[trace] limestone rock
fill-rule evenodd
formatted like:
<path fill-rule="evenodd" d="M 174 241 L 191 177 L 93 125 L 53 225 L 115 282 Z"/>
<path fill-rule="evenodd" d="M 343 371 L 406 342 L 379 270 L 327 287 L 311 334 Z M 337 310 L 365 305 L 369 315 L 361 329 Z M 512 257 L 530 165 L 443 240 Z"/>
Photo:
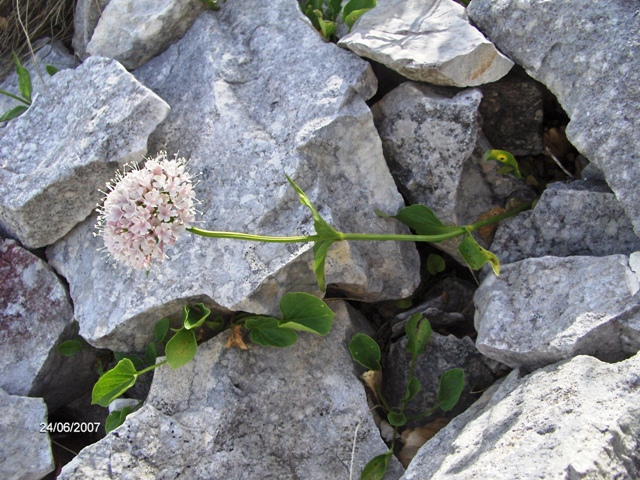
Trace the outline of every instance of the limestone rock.
<path fill-rule="evenodd" d="M 175 477 L 220 479 L 241 478 L 315 479 L 348 478 L 354 429 L 362 418 L 367 418 L 359 429 L 354 466 L 354 479 L 370 458 L 387 450 L 370 415 L 363 387 L 359 382 L 347 347 L 352 335 L 362 330 L 364 319 L 342 302 L 334 301 L 329 305 L 336 313 L 331 332 L 324 337 L 301 333 L 295 346 L 283 349 L 269 348 L 251 344 L 248 350 L 224 347 L 226 333 L 202 345 L 193 361 L 176 371 L 166 367 L 157 369 L 146 405 L 128 417 L 124 424 L 99 442 L 85 449 L 64 469 L 60 478 L 126 479 L 143 478 L 151 468 L 156 477 L 171 478 Z M 388 479 L 400 477 L 401 467 L 393 457 Z"/>
<path fill-rule="evenodd" d="M 510 177 L 497 174 L 498 167 L 496 163 L 483 160 L 483 152 L 490 146 L 478 132 L 478 109 L 482 96 L 478 89 L 470 89 L 459 92 L 406 81 L 373 106 L 372 111 L 383 145 L 383 149 L 391 171 L 409 203 L 422 203 L 431 209 L 447 225 L 463 225 L 473 223 L 490 208 L 503 205 L 508 197 L 525 190 L 522 183 Z M 439 242 L 436 246 L 463 262 L 457 248 L 458 241 Z"/>
<path fill-rule="evenodd" d="M 591 479 L 616 478 L 637 478 L 640 474 L 640 412 L 637 407 L 640 397 L 640 354 L 630 359 L 613 365 L 603 363 L 592 357 L 582 356 L 537 371 L 524 377 L 520 371 L 514 371 L 500 385 L 486 392 L 480 400 L 464 413 L 456 418 L 420 449 L 402 479 L 463 480 L 474 478 L 489 478 L 493 480 L 506 480 L 540 478 L 587 478 Z"/>
<path fill-rule="evenodd" d="M 604 184 L 584 181 L 574 181 L 570 183 L 553 183 L 544 191 L 534 209 L 502 222 L 499 227 L 490 250 L 499 257 L 502 263 L 509 263 L 528 258 L 549 255 L 560 257 L 575 255 L 585 255 L 602 256 L 616 254 L 629 254 L 640 249 L 640 239 L 635 235 L 631 223 L 614 195 Z"/>
<path fill-rule="evenodd" d="M 438 85 L 462 87 L 475 86 L 495 81 L 504 76 L 514 64 L 496 49 L 479 31 L 469 24 L 464 7 L 452 0 L 381 0 L 376 7 L 361 17 L 350 33 L 340 39 L 339 45 L 349 49 L 361 56 L 366 57 L 386 65 L 409 79 Z"/>
<path fill-rule="evenodd" d="M 49 473 L 53 471 L 55 467 L 48 434 L 40 431 L 42 427 L 47 421 L 47 407 L 41 398 L 32 398 L 10 395 L 0 388 L 0 409 L 2 413 L 0 417 L 0 477 L 5 479 L 26 480 L 39 480 Z"/>
<path fill-rule="evenodd" d="M 72 43 L 75 55 L 83 61 L 91 55 L 87 51 L 87 46 L 90 41 L 96 27 L 104 9 L 111 0 L 77 0 L 74 12 L 74 33 Z"/>
<path fill-rule="evenodd" d="M 58 41 L 52 41 L 48 38 L 43 41 L 37 43 L 34 47 L 34 55 L 36 59 L 35 66 L 31 56 L 21 59 L 21 64 L 29 71 L 33 90 L 32 98 L 39 94 L 44 88 L 43 82 L 48 83 L 50 76 L 46 71 L 46 66 L 50 65 L 60 70 L 74 68 L 76 64 L 74 57 L 68 51 L 64 45 Z M 0 83 L 0 89 L 16 95 L 20 96 L 17 73 L 16 75 L 14 66 L 11 71 Z M 21 104 L 16 100 L 4 95 L 0 95 L 0 115 Z"/>
<path fill-rule="evenodd" d="M 633 68 L 636 59 L 640 26 L 640 4 L 623 0 L 617 0 L 607 3 L 605 15 L 601 4 L 576 0 L 549 3 L 543 0 L 533 0 L 529 2 L 474 0 L 468 8 L 469 15 L 484 33 L 503 51 L 526 69 L 530 76 L 546 85 L 556 96 L 571 120 L 566 129 L 567 138 L 586 157 L 603 171 L 607 181 L 630 218 L 636 232 L 640 234 L 640 193 L 637 186 L 640 182 L 640 138 L 637 134 L 640 124 L 640 111 L 637 107 L 637 100 L 640 93 L 640 69 Z"/>
<path fill-rule="evenodd" d="M 288 174 L 303 188 L 328 222 L 344 232 L 408 232 L 397 222 L 376 217 L 374 210 L 397 211 L 404 203 L 386 166 L 371 114 L 363 99 L 372 95 L 376 84 L 367 63 L 349 53 L 323 41 L 302 18 L 295 0 L 271 5 L 244 1 L 228 2 L 219 12 L 204 12 L 183 39 L 134 73 L 145 84 L 172 105 L 171 113 L 150 138 L 149 150 L 166 149 L 191 159 L 190 170 L 200 174 L 196 191 L 202 228 L 285 236 L 311 233 L 313 227 L 308 209 L 303 207 L 284 176 Z M 144 272 L 129 274 L 124 266 L 111 267 L 96 250 L 102 244 L 92 236 L 92 218 L 47 252 L 50 262 L 68 280 L 82 335 L 95 345 L 122 350 L 143 349 L 154 323 L 164 316 L 176 315 L 187 301 L 203 301 L 212 308 L 277 314 L 279 299 L 290 290 L 320 294 L 312 269 L 311 244 L 264 244 L 186 236 L 167 252 L 171 259 L 146 276 Z M 414 245 L 403 242 L 336 243 L 328 255 L 326 281 L 354 297 L 372 301 L 409 296 L 418 285 L 418 258 Z"/>
<path fill-rule="evenodd" d="M 13 395 L 43 396 L 52 410 L 92 388 L 97 376 L 92 370 L 92 356 L 89 350 L 70 358 L 61 356 L 55 349 L 62 341 L 70 339 L 74 333 L 72 308 L 63 285 L 47 264 L 11 240 L 2 240 L 0 244 L 0 275 L 3 280 L 0 284 L 0 347 L 3 353 L 3 361 L 0 365 L 0 387 Z"/>
<path fill-rule="evenodd" d="M 94 30 L 86 49 L 89 54 L 116 59 L 128 69 L 135 69 L 163 51 L 174 42 L 180 39 L 191 26 L 196 17 L 206 8 L 203 0 L 110 0 L 104 9 Z"/>
<path fill-rule="evenodd" d="M 469 337 L 459 339 L 452 335 L 445 336 L 434 332 L 423 354 L 418 357 L 415 369 L 415 375 L 421 383 L 421 390 L 407 405 L 405 412 L 408 417 L 420 415 L 437 404 L 437 393 L 440 376 L 447 370 L 454 368 L 462 368 L 465 373 L 465 382 L 462 394 L 458 403 L 451 411 L 445 414 L 448 418 L 452 418 L 467 409 L 477 398 L 473 392 L 483 391 L 494 383 L 495 379 Z M 389 404 L 396 407 L 400 405 L 407 385 L 411 354 L 406 350 L 407 338 L 402 339 L 393 343 L 383 366 L 383 380 L 382 393 Z M 430 415 L 409 423 L 408 426 L 420 426 L 443 416 L 443 411 L 437 411 Z"/>
<path fill-rule="evenodd" d="M 27 248 L 38 248 L 51 244 L 63 236 L 89 215 L 102 195 L 99 191 L 113 175 L 114 169 L 129 161 L 138 160 L 145 154 L 148 135 L 168 113 L 168 105 L 138 82 L 116 62 L 103 58 L 92 58 L 76 69 L 61 71 L 49 79 L 47 91 L 43 91 L 33 103 L 29 111 L 8 123 L 0 132 L 0 224 L 11 238 L 19 239 Z"/>
<path fill-rule="evenodd" d="M 640 350 L 640 337 L 632 325 L 637 325 L 640 309 L 638 252 L 631 256 L 615 255 L 603 257 L 545 257 L 529 259 L 503 266 L 500 276 L 487 276 L 474 296 L 476 308 L 475 324 L 478 335 L 476 342 L 477 349 L 486 356 L 515 368 L 521 366 L 531 370 L 581 354 L 592 355 L 606 361 L 618 361 Z"/>

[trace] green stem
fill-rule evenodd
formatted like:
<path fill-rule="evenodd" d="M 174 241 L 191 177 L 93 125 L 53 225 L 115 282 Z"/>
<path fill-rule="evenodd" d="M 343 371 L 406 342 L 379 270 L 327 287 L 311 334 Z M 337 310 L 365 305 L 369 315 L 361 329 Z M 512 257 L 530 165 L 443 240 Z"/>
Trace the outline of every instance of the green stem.
<path fill-rule="evenodd" d="M 466 226 L 452 227 L 452 230 L 446 233 L 434 235 L 388 234 L 360 233 L 342 233 L 337 231 L 335 235 L 326 238 L 320 235 L 296 236 L 269 236 L 223 231 L 212 231 L 193 227 L 186 229 L 191 233 L 204 237 L 223 238 L 270 243 L 299 243 L 323 241 L 327 240 L 336 241 L 346 240 L 359 241 L 395 241 L 428 242 L 436 243 L 463 235 L 487 225 L 499 222 L 529 208 L 532 203 L 527 203 L 504 213 Z"/>
<path fill-rule="evenodd" d="M 167 361 L 166 359 L 163 361 L 150 366 L 140 371 L 136 372 L 136 375 L 139 376 L 160 366 L 168 362 Z"/>
<path fill-rule="evenodd" d="M 2 94 L 9 97 L 21 102 L 29 106 L 31 105 L 31 103 L 25 99 L 21 97 L 19 97 L 6 91 L 2 90 L 0 90 L 0 94 Z"/>

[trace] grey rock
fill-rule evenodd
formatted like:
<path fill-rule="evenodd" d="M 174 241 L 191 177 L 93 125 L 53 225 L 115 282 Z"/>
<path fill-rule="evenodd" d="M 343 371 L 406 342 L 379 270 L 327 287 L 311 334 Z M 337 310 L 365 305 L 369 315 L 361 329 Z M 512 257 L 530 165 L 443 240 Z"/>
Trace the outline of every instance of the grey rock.
<path fill-rule="evenodd" d="M 637 406 L 640 399 L 640 354 L 630 359 L 613 365 L 603 363 L 592 357 L 582 356 L 537 371 L 525 377 L 520 371 L 513 371 L 500 385 L 488 390 L 477 403 L 450 423 L 420 449 L 402 479 L 462 480 L 472 478 L 489 478 L 493 480 L 514 480 L 538 478 L 585 478 L 592 479 L 637 478 L 640 474 L 640 411 Z"/>
<path fill-rule="evenodd" d="M 74 57 L 68 51 L 64 45 L 58 41 L 52 41 L 49 39 L 45 39 L 35 44 L 34 49 L 35 65 L 32 56 L 22 59 L 21 64 L 29 71 L 33 90 L 32 97 L 33 98 L 46 88 L 50 76 L 46 71 L 46 66 L 50 65 L 60 70 L 74 68 L 76 64 Z M 19 90 L 18 77 L 13 67 L 11 71 L 0 83 L 0 89 L 21 97 Z M 25 105 L 20 102 L 5 95 L 0 95 L 0 115 L 19 105 Z"/>
<path fill-rule="evenodd" d="M 560 257 L 575 255 L 602 256 L 616 254 L 629 254 L 640 249 L 640 240 L 636 235 L 628 218 L 614 195 L 604 184 L 584 181 L 575 181 L 570 183 L 553 183 L 544 191 L 534 209 L 502 222 L 497 231 L 490 250 L 500 258 L 502 263 L 509 263 L 531 257 L 538 257 L 549 255 Z"/>
<path fill-rule="evenodd" d="M 542 132 L 543 110 L 543 94 L 541 85 L 526 75 L 521 68 L 514 68 L 506 76 L 495 82 L 480 86 L 483 96 L 479 109 L 482 119 L 482 131 L 492 145 L 499 149 L 508 151 L 514 155 L 519 156 L 540 154 L 544 149 Z"/>
<path fill-rule="evenodd" d="M 365 419 L 359 430 L 354 467 L 354 479 L 370 458 L 387 450 L 370 415 L 364 390 L 358 379 L 347 348 L 352 335 L 364 328 L 364 319 L 343 302 L 335 301 L 330 304 L 336 314 L 331 332 L 324 337 L 301 333 L 295 345 L 284 350 L 250 344 L 248 351 L 224 347 L 226 333 L 200 346 L 193 361 L 176 371 L 164 367 L 157 370 L 146 405 L 128 417 L 124 424 L 99 442 L 86 448 L 64 469 L 60 478 L 129 479 L 147 478 L 151 471 L 156 478 L 174 478 L 247 479 L 251 478 L 304 479 L 349 478 L 354 429 L 361 419 Z M 403 471 L 393 457 L 388 478 L 398 478 Z"/>
<path fill-rule="evenodd" d="M 75 5 L 74 16 L 74 33 L 72 43 L 75 55 L 83 61 L 91 55 L 87 51 L 87 46 L 92 36 L 104 9 L 111 0 L 78 0 Z"/>
<path fill-rule="evenodd" d="M 454 368 L 462 368 L 465 373 L 465 381 L 463 391 L 459 401 L 453 409 L 445 414 L 441 411 L 437 411 L 430 415 L 408 423 L 409 426 L 420 426 L 443 416 L 450 418 L 460 414 L 473 404 L 478 397 L 474 393 L 480 392 L 492 385 L 496 380 L 476 349 L 472 340 L 468 336 L 460 339 L 452 335 L 445 336 L 434 332 L 423 354 L 418 357 L 414 373 L 421 385 L 421 390 L 407 405 L 405 412 L 407 417 L 417 416 L 437 405 L 437 394 L 440 376 L 447 370 Z M 411 356 L 406 347 L 408 338 L 404 337 L 393 343 L 383 365 L 383 379 L 382 394 L 392 407 L 400 406 L 407 384 Z"/>
<path fill-rule="evenodd" d="M 284 236 L 312 233 L 311 217 L 285 179 L 286 172 L 307 192 L 326 220 L 340 230 L 351 232 L 407 233 L 407 229 L 392 220 L 378 218 L 373 210 L 394 211 L 404 205 L 387 167 L 369 109 L 363 101 L 375 91 L 375 79 L 365 61 L 322 40 L 302 19 L 295 0 L 269 5 L 238 1 L 226 3 L 221 11 L 203 13 L 182 40 L 135 72 L 137 77 L 172 105 L 171 113 L 150 138 L 149 149 L 166 149 L 191 159 L 190 170 L 200 173 L 196 194 L 200 202 L 202 228 Z M 47 252 L 50 262 L 68 280 L 81 332 L 92 344 L 122 350 L 141 350 L 150 338 L 152 325 L 164 316 L 178 314 L 184 302 L 203 301 L 215 309 L 277 314 L 280 297 L 292 290 L 321 294 L 313 274 L 311 244 L 264 244 L 186 236 L 167 252 L 172 258 L 146 276 L 144 272 L 129 274 L 124 266 L 110 267 L 96 251 L 101 243 L 92 236 L 92 218 Z M 409 296 L 417 286 L 419 262 L 415 246 L 404 242 L 336 243 L 329 253 L 326 269 L 327 283 L 348 292 L 349 296 L 372 301 Z M 303 84 L 304 94 L 295 93 Z"/>
<path fill-rule="evenodd" d="M 381 0 L 376 7 L 361 17 L 349 34 L 341 38 L 338 44 L 358 54 L 386 65 L 409 79 L 438 85 L 462 87 L 475 86 L 495 81 L 504 76 L 514 64 L 496 49 L 479 31 L 469 24 L 464 7 L 452 0 Z"/>
<path fill-rule="evenodd" d="M 91 367 L 94 357 L 89 349 L 71 358 L 64 357 L 55 350 L 61 342 L 72 338 L 74 333 L 72 308 L 63 285 L 47 264 L 11 240 L 2 240 L 0 244 L 0 276 L 4 279 L 0 285 L 0 347 L 3 352 L 3 361 L 0 365 L 0 387 L 13 395 L 43 396 L 52 410 L 90 389 L 97 378 Z"/>
<path fill-rule="evenodd" d="M 546 85 L 556 96 L 571 120 L 566 129 L 567 138 L 588 159 L 603 171 L 608 183 L 630 218 L 636 232 L 640 234 L 640 199 L 637 186 L 640 181 L 640 137 L 636 134 L 640 124 L 640 112 L 637 108 L 637 99 L 640 94 L 640 70 L 633 67 L 637 54 L 638 40 L 637 33 L 640 28 L 640 6 L 635 2 L 617 0 L 607 3 L 605 10 L 601 4 L 576 0 L 550 3 L 542 0 L 534 0 L 530 2 L 474 0 L 468 10 L 470 16 L 483 32 L 503 51 L 526 69 L 530 76 Z"/>
<path fill-rule="evenodd" d="M 130 70 L 139 67 L 181 38 L 191 26 L 196 18 L 206 7 L 202 0 L 110 0 L 104 9 L 85 49 L 89 54 L 108 57 L 117 60 Z"/>
<path fill-rule="evenodd" d="M 392 91 L 371 108 L 383 145 L 383 150 L 391 171 L 409 203 L 422 203 L 431 209 L 447 225 L 463 225 L 475 222 L 478 217 L 494 206 L 502 206 L 507 198 L 526 189 L 521 183 L 507 176 L 497 175 L 498 165 L 494 162 L 488 162 L 483 159 L 483 152 L 491 146 L 478 132 L 478 109 L 482 96 L 479 89 L 471 89 L 460 92 L 407 81 Z M 440 242 L 436 246 L 463 262 L 457 248 L 459 241 Z"/>
<path fill-rule="evenodd" d="M 638 267 L 626 255 L 613 255 L 602 257 L 541 257 L 504 265 L 499 277 L 488 276 L 476 292 L 474 299 L 476 306 L 475 326 L 478 332 L 476 343 L 478 350 L 486 356 L 513 367 L 523 367 L 531 370 L 581 354 L 592 355 L 606 361 L 617 361 L 634 354 L 640 349 L 640 338 L 628 324 L 637 325 L 640 306 Z"/>
<path fill-rule="evenodd" d="M 55 467 L 48 434 L 40 431 L 47 421 L 47 407 L 41 398 L 32 398 L 10 395 L 0 388 L 0 409 L 2 413 L 0 417 L 0 477 L 5 479 L 20 480 L 39 480 L 49 473 L 53 471 Z"/>
<path fill-rule="evenodd" d="M 46 93 L 42 92 L 33 103 L 29 111 L 8 123 L 0 132 L 0 223 L 9 237 L 18 239 L 28 248 L 36 248 L 48 245 L 59 239 L 90 214 L 101 196 L 99 191 L 113 175 L 114 169 L 145 154 L 148 135 L 167 114 L 169 109 L 166 103 L 138 82 L 115 61 L 102 58 L 92 58 L 76 69 L 61 71 L 49 79 Z"/>

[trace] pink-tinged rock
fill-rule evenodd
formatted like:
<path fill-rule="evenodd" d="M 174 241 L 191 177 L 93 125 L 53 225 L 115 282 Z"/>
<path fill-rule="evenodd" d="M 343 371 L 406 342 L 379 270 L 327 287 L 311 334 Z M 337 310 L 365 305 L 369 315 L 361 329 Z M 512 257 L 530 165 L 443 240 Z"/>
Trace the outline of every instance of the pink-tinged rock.
<path fill-rule="evenodd" d="M 64 286 L 47 264 L 12 240 L 1 240 L 0 245 L 0 340 L 1 359 L 0 364 L 0 387 L 12 395 L 33 396 L 43 396 L 52 409 L 72 399 L 77 393 L 90 387 L 95 375 L 91 373 L 91 361 L 87 362 L 86 353 L 73 357 L 62 357 L 55 348 L 73 335 L 73 311 Z"/>

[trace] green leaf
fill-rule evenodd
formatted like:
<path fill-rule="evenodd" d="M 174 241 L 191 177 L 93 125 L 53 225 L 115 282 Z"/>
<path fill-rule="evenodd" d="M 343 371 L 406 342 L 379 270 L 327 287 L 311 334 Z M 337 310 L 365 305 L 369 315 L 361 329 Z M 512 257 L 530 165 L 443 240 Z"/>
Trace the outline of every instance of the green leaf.
<path fill-rule="evenodd" d="M 354 335 L 349 345 L 349 350 L 354 361 L 360 364 L 369 370 L 379 371 L 381 368 L 380 362 L 381 356 L 381 352 L 377 343 L 370 336 L 360 333 Z"/>
<path fill-rule="evenodd" d="M 0 117 L 0 122 L 6 122 L 13 119 L 18 117 L 28 109 L 28 107 L 21 105 L 15 107 L 8 111 Z"/>
<path fill-rule="evenodd" d="M 486 263 L 490 263 L 491 267 L 497 277 L 500 272 L 500 263 L 498 258 L 494 254 L 480 246 L 472 236 L 469 233 L 462 241 L 459 246 L 459 251 L 467 264 L 472 270 L 478 270 Z"/>
<path fill-rule="evenodd" d="M 292 292 L 285 295 L 280 302 L 280 309 L 283 315 L 283 319 L 279 323 L 279 327 L 309 332 L 324 336 L 330 331 L 335 314 L 327 305 L 324 301 L 310 294 L 302 292 Z"/>
<path fill-rule="evenodd" d="M 375 457 L 367 463 L 360 476 L 360 480 L 382 480 L 386 473 L 388 466 L 389 460 L 394 452 L 389 451 L 384 454 L 379 455 Z"/>
<path fill-rule="evenodd" d="M 137 376 L 137 372 L 132 362 L 128 358 L 124 358 L 112 369 L 103 374 L 95 384 L 92 391 L 92 404 L 97 404 L 101 406 L 106 407 L 114 400 L 120 396 L 136 383 Z"/>
<path fill-rule="evenodd" d="M 313 250 L 314 258 L 314 271 L 319 288 L 322 292 L 326 291 L 325 276 L 325 262 L 328 251 L 334 240 L 325 240 L 323 241 L 314 242 Z"/>
<path fill-rule="evenodd" d="M 297 336 L 296 332 L 288 328 L 283 328 L 279 326 L 279 320 L 274 317 L 251 317 L 245 321 L 245 327 L 250 330 L 250 337 L 253 342 L 260 345 L 281 348 L 287 347 L 294 344 L 297 340 Z"/>
<path fill-rule="evenodd" d="M 408 382 L 407 386 L 403 400 L 405 403 L 408 402 L 415 397 L 416 394 L 420 391 L 421 387 L 420 381 L 415 377 L 411 377 Z"/>
<path fill-rule="evenodd" d="M 183 323 L 185 329 L 190 330 L 200 327 L 204 323 L 206 319 L 210 314 L 211 310 L 205 307 L 204 303 L 198 303 L 190 307 L 185 305 L 183 308 Z"/>
<path fill-rule="evenodd" d="M 132 413 L 134 411 L 134 407 L 128 406 L 120 410 L 116 410 L 110 413 L 107 417 L 105 421 L 105 430 L 107 434 L 118 427 L 123 424 L 128 414 Z"/>
<path fill-rule="evenodd" d="M 311 210 L 314 223 L 314 227 L 317 234 L 321 236 L 325 240 L 331 239 L 336 240 L 341 239 L 341 234 L 325 222 L 322 218 L 307 196 L 293 180 L 287 175 L 286 177 L 289 182 L 297 193 L 301 203 L 306 206 Z"/>
<path fill-rule="evenodd" d="M 394 218 L 411 228 L 419 235 L 438 235 L 445 234 L 457 231 L 465 231 L 460 227 L 444 225 L 431 209 L 421 204 L 414 204 L 399 210 L 397 214 L 393 216 L 385 214 L 377 210 L 375 211 L 377 215 L 386 218 Z"/>
<path fill-rule="evenodd" d="M 18 79 L 19 90 L 24 99 L 30 103 L 31 102 L 32 86 L 30 74 L 28 70 L 22 66 L 15 52 L 13 55 L 14 63 L 16 67 L 16 71 Z"/>
<path fill-rule="evenodd" d="M 445 270 L 446 266 L 445 262 L 442 256 L 435 254 L 429 254 L 427 261 L 427 270 L 431 275 L 435 275 Z"/>
<path fill-rule="evenodd" d="M 147 345 L 147 347 L 145 351 L 144 360 L 145 364 L 149 366 L 154 365 L 155 365 L 157 356 L 157 348 L 155 343 L 153 342 L 152 342 Z"/>
<path fill-rule="evenodd" d="M 165 339 L 169 329 L 170 324 L 170 320 L 168 318 L 164 318 L 155 325 L 153 333 L 154 333 L 154 337 L 156 341 L 162 343 Z"/>
<path fill-rule="evenodd" d="M 144 362 L 140 356 L 136 354 L 129 354 L 121 352 L 114 352 L 114 358 L 118 361 L 125 359 L 129 359 L 137 370 L 144 368 Z"/>
<path fill-rule="evenodd" d="M 74 355 L 80 351 L 84 348 L 84 344 L 80 341 L 76 339 L 71 339 L 73 340 L 68 340 L 63 342 L 57 347 L 57 351 L 63 356 L 70 357 Z"/>
<path fill-rule="evenodd" d="M 455 406 L 459 399 L 464 385 L 464 371 L 458 367 L 444 372 L 441 377 L 437 397 L 440 404 L 440 408 L 444 411 L 449 411 Z"/>
<path fill-rule="evenodd" d="M 432 331 L 431 326 L 427 318 L 423 317 L 421 313 L 416 313 L 410 317 L 405 327 L 405 330 L 408 340 L 406 348 L 414 357 L 423 353 L 426 345 L 430 338 Z"/>
<path fill-rule="evenodd" d="M 165 351 L 167 362 L 172 369 L 177 369 L 192 360 L 196 353 L 197 349 L 197 344 L 194 332 L 185 328 L 181 328 L 166 344 Z"/>
<path fill-rule="evenodd" d="M 522 175 L 519 169 L 519 166 L 514 156 L 510 153 L 506 151 L 502 150 L 487 150 L 484 154 L 485 160 L 490 161 L 496 161 L 502 164 L 504 166 L 499 169 L 499 173 L 503 174 L 512 172 L 516 179 L 521 179 Z"/>
<path fill-rule="evenodd" d="M 406 421 L 406 417 L 403 413 L 397 412 L 390 412 L 387 416 L 387 421 L 388 419 L 389 424 L 395 427 L 400 427 L 405 425 L 407 420 Z"/>
<path fill-rule="evenodd" d="M 336 29 L 336 23 L 331 21 L 327 21 L 323 19 L 323 15 L 321 11 L 317 10 L 314 10 L 314 14 L 316 15 L 322 36 L 327 40 L 329 40 L 331 36 L 335 33 Z"/>
<path fill-rule="evenodd" d="M 343 8 L 342 16 L 344 23 L 348 26 L 350 30 L 353 25 L 363 14 L 372 9 L 376 6 L 376 0 L 350 0 Z"/>
<path fill-rule="evenodd" d="M 46 72 L 51 76 L 55 75 L 59 70 L 58 68 L 52 65 L 46 65 L 45 68 Z"/>
<path fill-rule="evenodd" d="M 330 0 L 329 2 L 330 20 L 335 21 L 340 13 L 342 9 L 342 0 Z"/>

